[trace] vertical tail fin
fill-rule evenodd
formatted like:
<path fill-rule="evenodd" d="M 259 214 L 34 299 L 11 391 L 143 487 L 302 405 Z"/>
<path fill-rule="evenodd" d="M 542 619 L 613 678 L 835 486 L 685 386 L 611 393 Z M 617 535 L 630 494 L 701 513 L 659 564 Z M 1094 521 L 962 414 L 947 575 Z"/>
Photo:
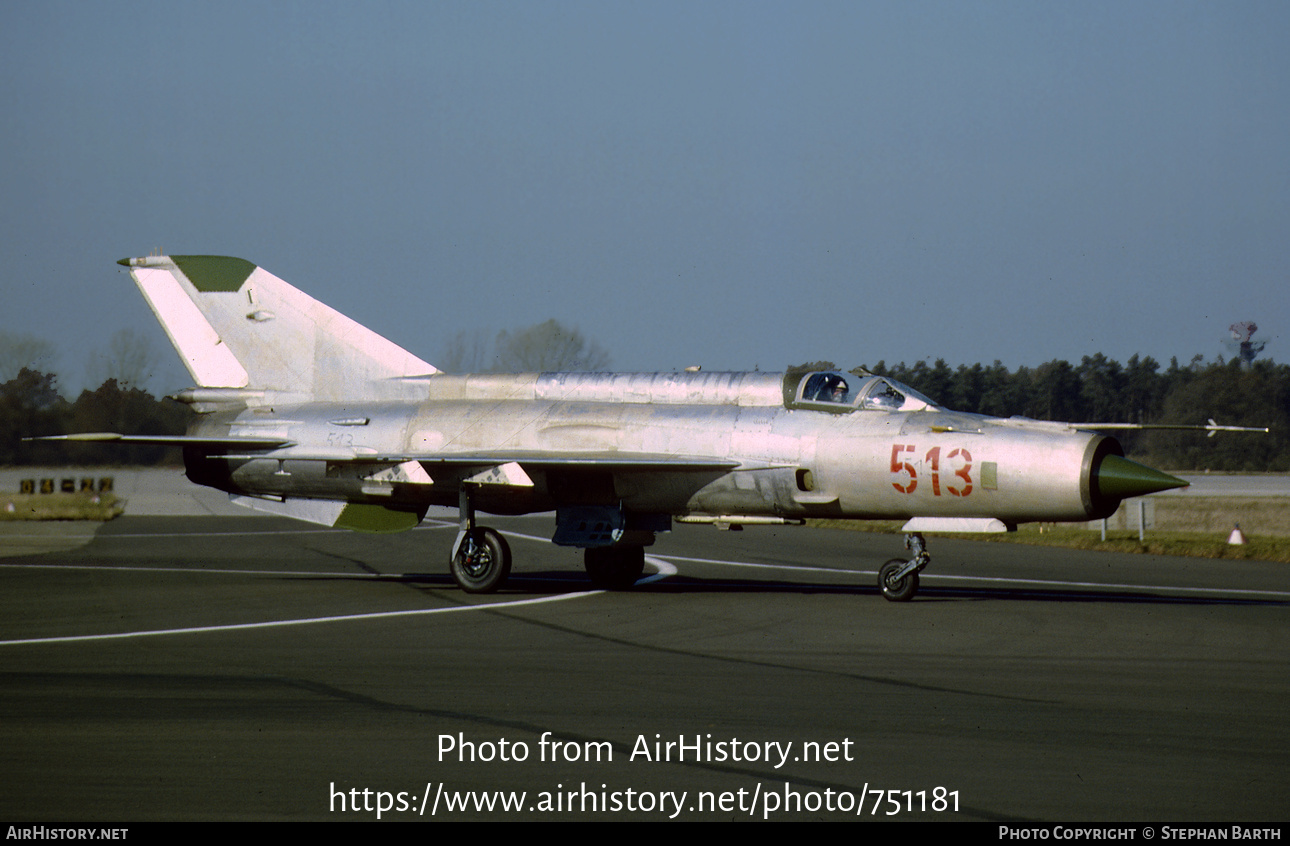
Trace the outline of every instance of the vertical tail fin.
<path fill-rule="evenodd" d="M 392 399 L 424 394 L 405 380 L 439 372 L 433 366 L 246 260 L 219 256 L 154 256 L 119 260 L 129 271 L 199 387 L 265 390 L 317 400 Z"/>

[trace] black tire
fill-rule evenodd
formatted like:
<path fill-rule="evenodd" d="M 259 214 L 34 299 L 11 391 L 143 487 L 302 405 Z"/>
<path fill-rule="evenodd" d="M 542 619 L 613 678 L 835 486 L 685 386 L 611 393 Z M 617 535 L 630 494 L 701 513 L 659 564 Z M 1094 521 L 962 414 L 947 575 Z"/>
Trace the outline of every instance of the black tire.
<path fill-rule="evenodd" d="M 507 579 L 511 569 L 511 554 L 505 538 L 493 529 L 477 528 L 467 534 L 451 562 L 450 568 L 453 578 L 461 589 L 468 593 L 489 593 L 500 589 Z"/>
<path fill-rule="evenodd" d="M 895 583 L 889 584 L 888 577 L 896 572 L 908 563 L 905 559 L 896 558 L 889 561 L 882 567 L 879 574 L 878 583 L 882 594 L 886 599 L 896 602 L 910 601 L 917 592 L 919 585 L 919 576 L 917 572 L 910 573 Z"/>
<path fill-rule="evenodd" d="M 644 548 L 639 546 L 588 548 L 585 554 L 585 567 L 594 587 L 609 590 L 626 590 L 631 588 L 644 572 Z"/>

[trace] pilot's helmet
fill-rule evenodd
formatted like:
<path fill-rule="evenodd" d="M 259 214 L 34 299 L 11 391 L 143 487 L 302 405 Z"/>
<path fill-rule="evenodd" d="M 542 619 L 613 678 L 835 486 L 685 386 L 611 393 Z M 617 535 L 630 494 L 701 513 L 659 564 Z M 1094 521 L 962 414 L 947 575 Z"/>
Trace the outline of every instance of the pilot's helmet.
<path fill-rule="evenodd" d="M 844 401 L 849 391 L 847 382 L 842 377 L 833 377 L 830 392 L 831 398 L 835 401 Z"/>

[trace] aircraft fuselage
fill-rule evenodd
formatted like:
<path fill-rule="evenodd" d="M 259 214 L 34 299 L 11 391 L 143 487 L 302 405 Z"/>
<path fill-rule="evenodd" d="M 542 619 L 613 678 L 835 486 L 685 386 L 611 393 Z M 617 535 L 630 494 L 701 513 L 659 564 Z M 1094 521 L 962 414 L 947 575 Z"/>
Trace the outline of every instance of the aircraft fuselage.
<path fill-rule="evenodd" d="M 189 476 L 195 482 L 246 495 L 362 502 L 400 508 L 457 504 L 460 484 L 509 456 L 525 465 L 524 483 L 480 483 L 476 490 L 476 508 L 495 513 L 524 513 L 571 505 L 615 505 L 633 513 L 882 519 L 925 517 L 993 518 L 1005 523 L 1090 520 L 1104 515 L 1119 503 L 1100 498 L 1090 475 L 1097 458 L 1120 451 L 1114 439 L 1053 424 L 986 417 L 940 410 L 827 412 L 810 409 L 731 403 L 674 403 L 526 398 L 441 399 L 363 404 L 315 403 L 202 415 L 190 434 L 206 436 L 276 436 L 292 445 L 244 458 L 189 449 Z M 427 478 L 380 478 L 396 456 L 435 456 L 418 461 Z M 686 464 L 698 455 L 714 467 Z M 633 457 L 616 468 L 614 455 Z"/>

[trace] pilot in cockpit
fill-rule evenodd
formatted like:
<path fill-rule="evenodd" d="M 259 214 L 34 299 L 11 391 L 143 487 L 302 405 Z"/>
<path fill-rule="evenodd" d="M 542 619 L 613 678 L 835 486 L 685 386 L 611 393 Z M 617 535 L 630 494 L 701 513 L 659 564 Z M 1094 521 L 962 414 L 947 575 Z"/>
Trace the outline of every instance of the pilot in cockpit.
<path fill-rule="evenodd" d="M 849 387 L 846 381 L 841 376 L 830 374 L 825 377 L 825 383 L 816 394 L 816 400 L 821 401 L 839 403 L 847 403 L 849 396 Z"/>

